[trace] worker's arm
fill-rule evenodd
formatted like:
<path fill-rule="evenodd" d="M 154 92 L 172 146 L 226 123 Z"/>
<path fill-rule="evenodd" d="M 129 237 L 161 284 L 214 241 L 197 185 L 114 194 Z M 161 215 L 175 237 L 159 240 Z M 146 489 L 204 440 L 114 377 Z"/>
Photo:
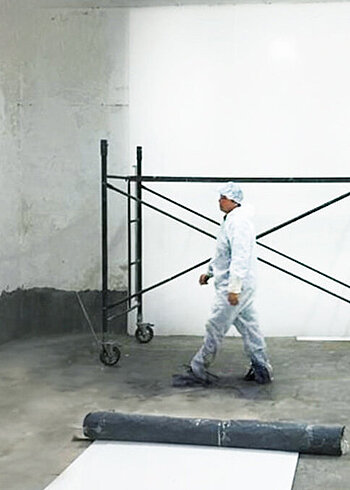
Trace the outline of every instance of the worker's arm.
<path fill-rule="evenodd" d="M 208 280 L 214 275 L 213 272 L 213 267 L 212 265 L 213 259 L 211 259 L 208 265 L 208 268 L 206 273 L 205 274 L 201 274 L 199 280 L 200 285 L 204 285 L 208 284 Z"/>
<path fill-rule="evenodd" d="M 242 287 L 242 283 L 249 270 L 251 259 L 252 237 L 253 235 L 251 226 L 249 222 L 245 220 L 236 220 L 229 223 L 228 226 L 227 231 L 231 247 L 231 258 L 228 291 L 228 300 L 230 304 L 234 306 L 238 304 Z"/>

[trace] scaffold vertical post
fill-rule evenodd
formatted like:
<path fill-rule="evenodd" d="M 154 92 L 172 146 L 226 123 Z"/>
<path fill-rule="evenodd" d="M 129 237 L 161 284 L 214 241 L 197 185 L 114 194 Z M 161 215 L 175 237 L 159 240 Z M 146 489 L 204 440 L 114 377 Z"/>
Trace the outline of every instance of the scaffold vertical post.
<path fill-rule="evenodd" d="M 136 204 L 136 258 L 135 256 L 136 264 L 136 281 L 135 287 L 137 292 L 142 290 L 142 220 L 142 206 L 141 202 L 142 196 L 142 184 L 141 180 L 142 172 L 142 147 L 138 146 L 137 149 L 137 164 L 136 173 L 138 178 L 136 184 L 136 196 L 138 200 Z M 142 294 L 139 294 L 137 298 L 138 303 L 137 314 L 137 323 L 138 325 L 142 324 L 143 320 L 143 313 Z"/>
<path fill-rule="evenodd" d="M 102 211 L 102 343 L 104 343 L 107 331 L 108 319 L 107 321 L 108 282 L 108 227 L 107 204 L 107 152 L 108 144 L 107 140 L 101 140 L 101 189 Z"/>
<path fill-rule="evenodd" d="M 127 184 L 127 191 L 128 195 L 127 202 L 127 240 L 128 262 L 128 297 L 132 296 L 131 295 L 132 286 L 131 277 L 131 264 L 132 258 L 131 253 L 132 255 L 131 246 L 131 200 L 130 196 L 131 192 L 131 183 L 130 179 L 128 179 Z M 131 298 L 130 297 L 128 303 L 129 309 L 131 306 Z"/>

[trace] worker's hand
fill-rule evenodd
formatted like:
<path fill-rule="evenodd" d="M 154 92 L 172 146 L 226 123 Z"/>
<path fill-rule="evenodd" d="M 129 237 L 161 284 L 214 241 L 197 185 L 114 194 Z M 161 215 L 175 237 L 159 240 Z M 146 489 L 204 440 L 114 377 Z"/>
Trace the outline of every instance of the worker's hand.
<path fill-rule="evenodd" d="M 228 301 L 232 306 L 236 306 L 239 302 L 239 293 L 232 293 L 232 292 L 228 294 Z"/>
<path fill-rule="evenodd" d="M 206 274 L 201 274 L 199 280 L 200 285 L 204 285 L 208 284 L 209 276 Z"/>

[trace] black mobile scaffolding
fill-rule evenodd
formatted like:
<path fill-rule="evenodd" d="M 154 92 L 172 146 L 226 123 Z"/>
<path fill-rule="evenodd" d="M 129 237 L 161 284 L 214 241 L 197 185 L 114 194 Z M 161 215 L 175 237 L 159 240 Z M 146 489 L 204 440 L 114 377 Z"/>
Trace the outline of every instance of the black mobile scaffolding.
<path fill-rule="evenodd" d="M 108 330 L 108 322 L 115 316 L 109 316 L 110 311 L 123 304 L 128 305 L 123 313 L 128 313 L 136 309 L 137 313 L 136 330 L 135 335 L 139 342 L 146 343 L 153 339 L 153 333 L 152 324 L 143 322 L 143 294 L 151 290 L 161 286 L 209 262 L 209 258 L 158 283 L 143 289 L 142 273 L 142 230 L 143 226 L 142 215 L 142 207 L 145 206 L 205 235 L 215 239 L 215 236 L 143 200 L 143 191 L 153 194 L 205 220 L 218 225 L 221 224 L 174 200 L 145 186 L 145 182 L 217 183 L 231 181 L 247 183 L 350 183 L 350 177 L 255 177 L 188 177 L 146 176 L 142 175 L 142 148 L 137 146 L 136 159 L 136 174 L 131 176 L 108 175 L 107 168 L 108 140 L 101 140 L 100 144 L 101 154 L 101 200 L 102 222 L 102 336 L 100 358 L 105 365 L 112 365 L 117 363 L 120 357 L 120 351 L 116 344 L 107 340 Z M 107 195 L 109 189 L 127 198 L 127 239 L 128 261 L 128 296 L 119 302 L 109 303 L 108 298 L 108 216 Z M 347 192 L 276 226 L 257 235 L 257 245 L 302 266 L 349 289 L 350 285 L 345 283 L 298 260 L 262 243 L 259 239 L 310 215 L 324 208 L 334 204 L 350 196 L 350 192 Z M 350 300 L 274 264 L 258 257 L 261 262 L 349 304 Z M 126 182 L 128 191 L 123 191 L 110 183 L 112 179 Z M 132 278 L 134 278 L 134 286 L 135 292 L 132 292 Z M 134 216 L 132 216 L 132 203 L 134 203 Z M 135 257 L 132 261 L 132 255 L 133 248 Z M 132 305 L 132 299 L 137 302 Z M 132 227 L 136 228 L 132 234 Z"/>

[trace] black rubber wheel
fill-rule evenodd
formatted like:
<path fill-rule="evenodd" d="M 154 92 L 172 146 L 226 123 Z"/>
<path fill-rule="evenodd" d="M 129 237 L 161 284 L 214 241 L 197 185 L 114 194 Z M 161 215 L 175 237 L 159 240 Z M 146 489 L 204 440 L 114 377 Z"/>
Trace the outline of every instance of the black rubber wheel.
<path fill-rule="evenodd" d="M 154 335 L 153 329 L 151 327 L 147 326 L 143 328 L 137 328 L 135 335 L 136 339 L 141 343 L 147 343 L 151 341 Z"/>
<path fill-rule="evenodd" d="M 108 366 L 112 366 L 116 364 L 119 360 L 121 355 L 121 353 L 118 347 L 116 346 L 103 346 L 101 351 L 100 354 L 100 361 L 104 364 Z"/>

